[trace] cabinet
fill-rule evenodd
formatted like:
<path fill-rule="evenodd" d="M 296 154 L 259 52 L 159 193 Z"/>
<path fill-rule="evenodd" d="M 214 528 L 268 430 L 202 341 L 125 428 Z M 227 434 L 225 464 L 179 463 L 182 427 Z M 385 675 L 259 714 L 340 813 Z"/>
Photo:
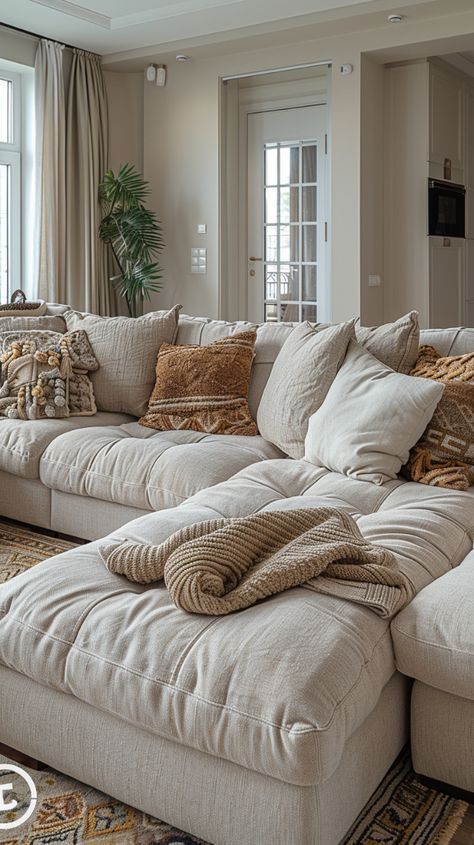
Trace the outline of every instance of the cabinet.
<path fill-rule="evenodd" d="M 429 237 L 429 326 L 442 328 L 462 325 L 464 321 L 464 294 L 465 264 L 466 260 L 464 239 L 453 238 Z"/>
<path fill-rule="evenodd" d="M 436 178 L 444 178 L 444 165 L 447 158 L 451 163 L 451 180 L 455 182 L 464 183 L 464 87 L 462 82 L 459 78 L 444 71 L 437 64 L 429 63 L 430 124 L 429 129 L 429 163 L 435 166 L 430 168 L 430 175 Z"/>

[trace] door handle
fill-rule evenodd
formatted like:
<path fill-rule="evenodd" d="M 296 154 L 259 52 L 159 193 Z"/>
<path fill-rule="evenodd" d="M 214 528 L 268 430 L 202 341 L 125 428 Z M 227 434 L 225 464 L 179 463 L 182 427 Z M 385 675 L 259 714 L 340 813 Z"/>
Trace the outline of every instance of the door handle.
<path fill-rule="evenodd" d="M 258 261 L 262 261 L 263 259 L 260 257 L 251 256 L 248 260 L 254 262 Z"/>

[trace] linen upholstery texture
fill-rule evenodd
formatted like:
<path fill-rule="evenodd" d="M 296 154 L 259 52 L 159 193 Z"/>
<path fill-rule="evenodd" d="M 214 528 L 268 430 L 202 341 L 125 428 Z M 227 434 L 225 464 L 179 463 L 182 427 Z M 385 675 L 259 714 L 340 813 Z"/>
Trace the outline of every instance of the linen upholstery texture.
<path fill-rule="evenodd" d="M 139 421 L 141 425 L 160 430 L 186 429 L 217 434 L 252 436 L 257 434 L 256 425 L 250 414 L 248 403 L 249 380 L 256 338 L 256 330 L 235 333 L 228 337 L 220 339 L 207 346 L 178 346 L 163 344 L 158 355 L 156 366 L 156 383 L 150 398 L 147 412 Z"/>
<path fill-rule="evenodd" d="M 321 406 L 343 360 L 350 338 L 354 336 L 354 325 L 352 321 L 320 330 L 306 322 L 295 327 L 282 347 L 267 381 L 257 412 L 257 422 L 260 434 L 293 458 L 301 458 L 304 453 L 304 442 L 310 416 Z"/>
<path fill-rule="evenodd" d="M 252 463 L 281 456 L 280 451 L 259 436 L 214 435 L 184 430 L 160 432 L 141 426 L 136 421 L 119 426 L 98 427 L 87 433 L 78 429 L 64 436 L 53 439 L 41 458 L 40 474 L 43 484 L 55 490 L 115 503 L 148 511 L 175 506 L 202 489 L 223 481 Z"/>
<path fill-rule="evenodd" d="M 396 673 L 384 689 L 373 711 L 346 743 L 339 767 L 329 779 L 317 786 L 295 786 L 242 767 L 228 761 L 164 739 L 89 706 L 75 697 L 49 689 L 0 665 L 0 682 L 2 689 L 2 719 L 0 723 L 0 742 L 7 742 L 49 765 L 175 826 L 216 845 L 251 845 L 283 842 L 287 845 L 337 845 L 386 772 L 406 741 L 408 700 L 407 679 Z M 141 765 L 130 779 L 130 749 Z M 94 749 L 95 754 L 84 754 L 84 741 Z"/>
<path fill-rule="evenodd" d="M 420 439 L 411 450 L 409 460 L 404 470 L 408 478 L 423 483 L 463 489 L 467 489 L 474 481 L 474 352 L 456 356 L 441 356 L 433 346 L 423 346 L 420 350 L 417 363 L 412 371 L 412 375 L 432 379 L 445 384 L 445 390 L 433 416 Z"/>
<path fill-rule="evenodd" d="M 313 591 L 310 582 L 239 613 L 217 618 L 184 614 L 172 605 L 165 589 L 131 584 L 103 568 L 98 551 L 102 540 L 48 561 L 0 588 L 0 662 L 46 686 L 74 696 L 91 705 L 161 737 L 225 759 L 295 785 L 313 785 L 329 778 L 337 770 L 348 738 L 363 724 L 395 671 L 389 624 L 365 607 Z M 378 487 L 298 461 L 279 460 L 255 463 L 225 482 L 201 491 L 180 506 L 137 519 L 109 537 L 107 541 L 162 542 L 179 528 L 214 517 L 236 517 L 265 510 L 326 506 L 341 507 L 353 516 L 365 538 L 390 550 L 416 591 L 461 562 L 472 546 L 472 494 L 392 480 Z M 296 661 L 294 643 L 300 644 Z"/>
<path fill-rule="evenodd" d="M 417 359 L 420 337 L 420 332 L 418 320 L 418 312 L 412 311 L 392 323 L 370 328 L 360 326 L 356 327 L 356 337 L 358 342 L 385 365 L 398 372 L 409 374 Z"/>
<path fill-rule="evenodd" d="M 411 746 L 414 769 L 419 773 L 474 793 L 474 743 L 472 739 L 474 732 L 474 701 L 432 687 L 416 680 L 413 686 L 411 706 Z"/>
<path fill-rule="evenodd" d="M 329 390 L 323 405 L 310 419 L 305 444 L 305 458 L 313 463 L 360 479 L 378 484 L 395 477 L 407 460 L 410 449 L 422 434 L 432 416 L 444 390 L 444 385 L 425 379 L 418 379 L 392 371 L 354 341 L 350 341 L 346 358 Z"/>
<path fill-rule="evenodd" d="M 144 414 L 154 385 L 156 357 L 162 343 L 173 343 L 176 335 L 179 305 L 168 311 L 151 312 L 139 318 L 117 317 L 104 317 L 73 311 L 66 312 L 64 316 L 69 331 L 83 330 L 87 332 L 93 350 L 101 367 L 92 377 L 97 406 L 99 410 L 132 415 L 138 417 Z"/>
<path fill-rule="evenodd" d="M 0 320 L 0 343 L 2 339 L 4 332 L 8 332 L 15 331 L 15 332 L 36 330 L 45 331 L 49 331 L 62 334 L 66 332 L 66 324 L 64 318 L 60 315 L 46 315 L 40 317 L 22 316 L 13 317 L 7 316 L 2 316 Z"/>
<path fill-rule="evenodd" d="M 93 353 L 86 333 L 80 330 L 75 332 L 60 334 L 49 332 L 35 331 L 3 333 L 0 343 L 1 376 L 0 381 L 0 414 L 19 419 L 61 418 L 71 416 L 94 415 L 97 410 L 95 403 L 93 389 L 88 373 L 98 369 L 98 363 Z"/>
<path fill-rule="evenodd" d="M 130 421 L 130 416 L 123 414 L 99 413 L 91 417 L 73 417 L 58 419 L 47 419 L 19 421 L 14 419 L 0 418 L 0 470 L 29 479 L 39 478 L 39 468 L 40 460 L 47 446 L 62 433 L 101 425 L 108 426 L 116 426 Z M 20 499 L 17 519 L 25 516 L 22 510 L 22 504 Z"/>
<path fill-rule="evenodd" d="M 470 552 L 458 568 L 426 587 L 394 621 L 392 628 L 397 665 L 403 673 L 430 686 L 474 702 L 474 552 Z M 474 526 L 474 494 L 471 519 Z"/>

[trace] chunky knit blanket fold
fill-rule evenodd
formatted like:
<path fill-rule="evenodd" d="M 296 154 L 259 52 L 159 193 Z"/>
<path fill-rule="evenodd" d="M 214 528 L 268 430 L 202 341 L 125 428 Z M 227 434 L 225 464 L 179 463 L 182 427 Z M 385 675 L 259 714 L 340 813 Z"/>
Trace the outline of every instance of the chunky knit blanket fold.
<path fill-rule="evenodd" d="M 412 598 L 413 591 L 408 581 L 399 569 L 395 556 L 388 550 L 365 540 L 352 517 L 341 509 L 321 508 L 263 512 L 242 518 L 209 520 L 184 527 L 158 546 L 127 542 L 101 547 L 100 553 L 108 569 L 137 583 L 148 584 L 163 579 L 176 606 L 192 613 L 223 615 L 248 607 L 269 596 L 303 584 L 311 589 L 355 601 L 369 607 L 383 617 L 390 617 Z"/>

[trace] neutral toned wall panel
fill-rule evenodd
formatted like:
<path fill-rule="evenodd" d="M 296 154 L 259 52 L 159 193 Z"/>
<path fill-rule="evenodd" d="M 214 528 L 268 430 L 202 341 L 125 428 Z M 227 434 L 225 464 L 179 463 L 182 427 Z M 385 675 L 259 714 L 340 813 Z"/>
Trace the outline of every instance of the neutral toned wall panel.
<path fill-rule="evenodd" d="M 109 118 L 109 166 L 114 170 L 122 163 L 133 163 L 141 172 L 143 168 L 143 73 L 117 73 L 104 70 L 104 78 L 107 91 Z"/>

